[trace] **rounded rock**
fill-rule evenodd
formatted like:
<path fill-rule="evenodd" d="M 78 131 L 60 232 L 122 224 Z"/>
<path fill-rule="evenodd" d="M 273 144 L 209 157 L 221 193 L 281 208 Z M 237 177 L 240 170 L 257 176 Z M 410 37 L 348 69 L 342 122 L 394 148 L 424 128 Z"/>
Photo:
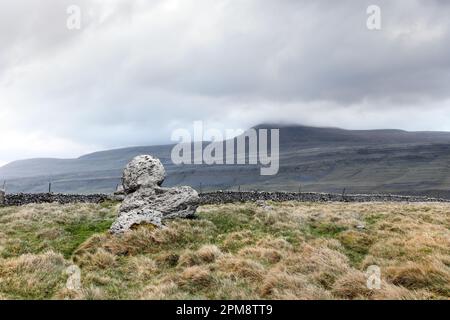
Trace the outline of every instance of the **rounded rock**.
<path fill-rule="evenodd" d="M 126 193 L 130 193 L 135 191 L 142 187 L 153 187 L 160 186 L 163 182 L 166 175 L 165 170 L 160 160 L 153 157 L 149 155 L 141 155 L 134 158 L 126 167 L 123 174 L 123 186 Z"/>

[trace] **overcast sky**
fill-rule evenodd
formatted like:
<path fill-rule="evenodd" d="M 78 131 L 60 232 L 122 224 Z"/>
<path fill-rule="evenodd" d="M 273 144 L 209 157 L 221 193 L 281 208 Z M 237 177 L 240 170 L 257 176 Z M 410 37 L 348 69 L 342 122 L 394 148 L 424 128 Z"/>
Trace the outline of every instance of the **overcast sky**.
<path fill-rule="evenodd" d="M 0 165 L 13 160 L 32 157 L 71 157 L 98 150 L 126 146 L 168 143 L 173 129 L 192 126 L 193 120 L 204 120 L 209 127 L 228 128 L 245 128 L 263 122 L 287 121 L 307 125 L 353 128 L 397 128 L 411 130 L 450 130 L 450 1 L 442 0 L 351 1 L 251 0 L 57 0 L 15 0 L 0 2 Z M 367 7 L 373 3 L 381 8 L 381 31 L 367 30 Z M 82 21 L 80 30 L 70 30 L 66 27 L 68 7 L 73 4 L 81 7 Z"/>

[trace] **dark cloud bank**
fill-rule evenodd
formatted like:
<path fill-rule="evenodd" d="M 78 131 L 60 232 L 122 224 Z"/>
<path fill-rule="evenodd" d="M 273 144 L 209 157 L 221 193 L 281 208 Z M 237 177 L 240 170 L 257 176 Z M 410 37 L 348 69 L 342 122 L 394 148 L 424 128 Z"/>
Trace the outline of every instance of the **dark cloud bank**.
<path fill-rule="evenodd" d="M 0 3 L 0 129 L 4 140 L 0 146 L 0 163 L 20 158 L 40 156 L 71 156 L 99 149 L 141 144 L 146 145 L 168 142 L 173 128 L 190 126 L 194 120 L 204 120 L 210 127 L 227 128 L 244 128 L 263 122 L 290 122 L 320 126 L 336 126 L 348 128 L 398 128 L 412 130 L 450 130 L 450 6 L 447 1 L 400 0 L 396 1 L 354 1 L 184 0 L 135 1 L 20 0 Z M 366 7 L 372 4 L 379 5 L 382 15 L 382 28 L 378 32 L 366 29 Z M 82 29 L 74 31 L 66 29 L 67 7 L 72 4 L 78 4 L 82 11 Z"/>

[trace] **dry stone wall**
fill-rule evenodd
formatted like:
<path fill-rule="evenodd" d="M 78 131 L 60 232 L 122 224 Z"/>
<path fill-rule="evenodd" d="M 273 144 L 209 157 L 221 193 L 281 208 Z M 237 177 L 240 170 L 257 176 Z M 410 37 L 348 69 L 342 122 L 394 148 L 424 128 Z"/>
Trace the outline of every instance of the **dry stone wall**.
<path fill-rule="evenodd" d="M 201 204 L 220 204 L 238 202 L 255 202 L 259 200 L 268 201 L 275 201 L 279 202 L 284 201 L 321 202 L 450 202 L 450 200 L 417 196 L 406 196 L 378 194 L 364 195 L 348 195 L 321 193 L 297 193 L 275 192 L 244 192 L 219 191 L 199 194 Z M 38 194 L 28 194 L 23 193 L 19 194 L 5 194 L 3 205 L 12 206 L 16 206 L 37 203 L 50 203 L 54 202 L 63 204 L 70 203 L 98 203 L 112 199 L 117 199 L 109 195 L 103 194 L 82 195 L 68 194 L 50 194 L 46 193 Z M 1 200 L 1 192 L 0 194 L 0 202 Z"/>
<path fill-rule="evenodd" d="M 356 194 L 348 195 L 324 193 L 300 193 L 278 192 L 250 192 L 217 191 L 217 192 L 204 193 L 200 195 L 200 200 L 201 204 L 218 204 L 238 202 L 274 201 L 280 202 L 283 201 L 321 202 L 450 202 L 450 200 L 415 196 L 407 196 L 376 194 Z"/>
<path fill-rule="evenodd" d="M 3 205 L 10 206 L 17 206 L 30 204 L 51 203 L 59 203 L 63 204 L 72 203 L 99 203 L 109 199 L 109 196 L 104 194 L 79 195 L 73 194 L 63 194 L 41 193 L 31 194 L 22 193 L 18 194 L 6 194 L 5 199 Z"/>

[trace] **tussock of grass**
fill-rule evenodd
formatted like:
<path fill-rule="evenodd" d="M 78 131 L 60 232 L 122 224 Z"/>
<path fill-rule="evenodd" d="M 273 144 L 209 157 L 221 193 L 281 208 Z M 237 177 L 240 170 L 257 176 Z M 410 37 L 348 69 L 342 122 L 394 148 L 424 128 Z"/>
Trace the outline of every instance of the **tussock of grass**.
<path fill-rule="evenodd" d="M 5 260 L 0 260 L 0 291 L 5 297 L 14 298 L 39 299 L 49 299 L 63 286 L 63 282 L 66 278 L 65 274 L 65 270 L 68 265 L 62 256 L 51 251 L 41 254 L 25 254 L 18 257 Z"/>
<path fill-rule="evenodd" d="M 163 230 L 146 225 L 119 236 L 110 235 L 107 231 L 116 214 L 118 204 L 108 203 L 97 205 L 82 204 L 66 205 L 49 204 L 0 209 L 0 298 L 29 299 L 312 299 L 450 299 L 450 204 L 356 203 L 329 203 L 325 204 L 288 202 L 284 203 L 270 203 L 271 211 L 253 204 L 235 204 L 200 207 L 199 219 L 171 221 Z M 373 264 L 380 266 L 382 275 L 381 290 L 367 289 L 365 270 Z M 64 287 L 68 277 L 65 269 L 74 263 L 81 269 L 81 290 L 74 291 Z"/>

